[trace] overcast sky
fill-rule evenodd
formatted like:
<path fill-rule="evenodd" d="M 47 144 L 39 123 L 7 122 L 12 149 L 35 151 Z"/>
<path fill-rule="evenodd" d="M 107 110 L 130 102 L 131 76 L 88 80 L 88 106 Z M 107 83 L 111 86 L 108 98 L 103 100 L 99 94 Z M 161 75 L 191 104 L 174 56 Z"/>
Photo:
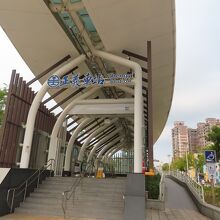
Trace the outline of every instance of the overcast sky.
<path fill-rule="evenodd" d="M 161 136 L 154 147 L 155 158 L 163 162 L 168 161 L 168 154 L 172 154 L 171 141 L 171 130 L 174 121 L 179 120 L 184 121 L 188 126 L 195 127 L 198 121 L 203 121 L 208 117 L 213 117 L 220 118 L 220 31 L 220 0 L 176 0 L 176 57 L 176 73 L 174 94 L 173 101 L 168 121 Z M 2 87 L 4 83 L 9 84 L 10 77 L 12 69 L 16 69 L 23 77 L 27 82 L 34 77 L 30 70 L 14 48 L 1 28 L 0 29 L 0 86 Z M 39 83 L 34 83 L 35 91 L 39 90 Z"/>

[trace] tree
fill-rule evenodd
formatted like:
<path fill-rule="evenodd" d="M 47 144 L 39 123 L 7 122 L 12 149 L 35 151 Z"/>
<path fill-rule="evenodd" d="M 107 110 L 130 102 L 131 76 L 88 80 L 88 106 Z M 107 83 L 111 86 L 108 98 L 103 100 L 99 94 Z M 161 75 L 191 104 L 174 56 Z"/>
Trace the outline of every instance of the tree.
<path fill-rule="evenodd" d="M 212 142 L 212 144 L 208 146 L 208 148 L 216 151 L 217 160 L 218 159 L 220 159 L 220 127 L 218 126 L 213 126 L 207 137 L 207 140 Z"/>
<path fill-rule="evenodd" d="M 168 163 L 164 163 L 162 166 L 162 170 L 165 171 L 169 171 L 169 164 Z"/>
<path fill-rule="evenodd" d="M 173 161 L 171 165 L 171 169 L 173 170 L 177 170 L 184 171 L 186 170 L 186 160 L 184 158 L 180 157 L 181 158 L 177 158 L 174 160 Z"/>
<path fill-rule="evenodd" d="M 199 173 L 203 173 L 203 167 L 205 163 L 205 160 L 204 153 L 200 154 L 198 154 L 198 156 L 196 160 L 196 164 L 197 162 L 196 166 Z"/>
<path fill-rule="evenodd" d="M 7 95 L 8 91 L 6 86 L 6 84 L 4 88 L 0 88 L 0 126 L 2 125 L 2 121 L 4 116 L 4 114 L 6 103 Z"/>

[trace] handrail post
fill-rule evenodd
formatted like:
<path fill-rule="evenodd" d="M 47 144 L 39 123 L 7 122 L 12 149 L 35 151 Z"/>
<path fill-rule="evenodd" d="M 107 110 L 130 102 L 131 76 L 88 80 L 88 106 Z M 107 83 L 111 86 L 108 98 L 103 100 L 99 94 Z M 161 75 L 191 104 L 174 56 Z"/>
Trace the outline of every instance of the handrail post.
<path fill-rule="evenodd" d="M 10 188 L 7 193 L 7 201 L 9 204 L 9 197 L 11 190 Z"/>
<path fill-rule="evenodd" d="M 204 190 L 203 186 L 201 186 L 202 192 L 202 199 L 204 203 L 205 201 L 204 194 Z"/>
<path fill-rule="evenodd" d="M 38 189 L 40 178 L 40 168 L 39 171 L 37 182 L 37 187 Z"/>
<path fill-rule="evenodd" d="M 51 159 L 50 168 L 50 178 L 52 175 L 52 167 L 53 163 Z"/>
<path fill-rule="evenodd" d="M 27 190 L 28 185 L 28 181 L 26 181 L 25 184 L 25 189 L 24 194 L 23 201 L 25 201 Z"/>
<path fill-rule="evenodd" d="M 14 200 L 15 194 L 15 190 L 14 188 L 13 192 L 11 205 L 10 209 L 10 213 L 14 212 L 13 211 Z"/>

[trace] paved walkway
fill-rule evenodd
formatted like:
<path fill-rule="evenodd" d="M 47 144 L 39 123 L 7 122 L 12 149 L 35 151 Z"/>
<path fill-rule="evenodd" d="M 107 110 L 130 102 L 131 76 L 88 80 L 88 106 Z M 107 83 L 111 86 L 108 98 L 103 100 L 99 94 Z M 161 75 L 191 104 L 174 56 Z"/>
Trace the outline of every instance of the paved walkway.
<path fill-rule="evenodd" d="M 153 210 L 154 209 L 147 210 L 147 216 L 146 220 L 212 220 L 202 215 L 198 212 L 194 210 L 182 209 L 167 209 L 167 207 L 165 211 Z"/>
<path fill-rule="evenodd" d="M 211 219 L 207 217 L 200 214 L 196 206 L 186 190 L 181 186 L 172 180 L 166 177 L 165 182 L 165 188 L 166 192 L 165 197 L 165 211 L 153 210 L 147 210 L 147 220 L 209 220 Z"/>
<path fill-rule="evenodd" d="M 98 220 L 100 219 L 88 218 L 67 218 L 55 216 L 48 216 L 32 215 L 20 214 L 14 213 L 16 214 L 5 215 L 7 216 L 0 217 L 0 220 Z"/>
<path fill-rule="evenodd" d="M 166 208 L 177 209 L 185 209 L 198 211 L 198 210 L 195 204 L 185 188 L 178 184 L 174 181 L 168 178 L 165 178 L 165 206 Z"/>

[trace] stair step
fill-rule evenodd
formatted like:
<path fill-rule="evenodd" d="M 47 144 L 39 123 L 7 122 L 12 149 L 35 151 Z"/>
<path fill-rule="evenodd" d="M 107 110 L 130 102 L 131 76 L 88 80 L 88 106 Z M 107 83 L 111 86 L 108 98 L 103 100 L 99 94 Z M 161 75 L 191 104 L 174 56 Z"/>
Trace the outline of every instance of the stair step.
<path fill-rule="evenodd" d="M 15 213 L 29 214 L 40 215 L 56 216 L 62 216 L 64 215 L 62 210 L 53 209 L 51 212 L 51 210 L 41 209 L 43 210 L 35 209 L 27 209 L 23 207 L 19 207 L 21 208 L 16 208 Z"/>
<path fill-rule="evenodd" d="M 66 203 L 66 216 L 70 217 L 83 218 L 90 218 L 106 220 L 121 220 L 123 215 L 124 205 L 123 195 L 125 190 L 125 178 L 106 179 L 84 178 L 78 186 L 77 186 L 73 195 Z M 50 177 L 45 181 L 28 197 L 24 203 L 21 203 L 19 208 L 16 208 L 15 213 L 31 214 L 40 215 L 63 216 L 62 202 L 63 200 L 62 192 L 72 188 L 75 181 L 79 181 L 79 178 L 73 177 Z"/>

